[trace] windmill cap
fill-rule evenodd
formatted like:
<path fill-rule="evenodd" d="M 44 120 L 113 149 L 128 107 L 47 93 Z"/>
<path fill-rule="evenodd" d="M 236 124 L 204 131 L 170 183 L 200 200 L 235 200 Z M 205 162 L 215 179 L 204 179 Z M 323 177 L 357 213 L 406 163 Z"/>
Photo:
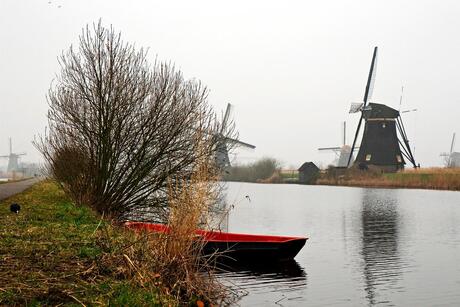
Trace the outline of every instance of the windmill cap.
<path fill-rule="evenodd" d="M 369 103 L 369 109 L 363 111 L 365 118 L 397 118 L 399 115 L 399 111 L 388 106 L 383 104 L 375 103 Z"/>

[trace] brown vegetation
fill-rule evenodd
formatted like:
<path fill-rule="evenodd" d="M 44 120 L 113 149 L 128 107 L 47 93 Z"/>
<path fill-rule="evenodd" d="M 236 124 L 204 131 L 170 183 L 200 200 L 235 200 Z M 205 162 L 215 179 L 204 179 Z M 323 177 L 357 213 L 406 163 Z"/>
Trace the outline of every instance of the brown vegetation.
<path fill-rule="evenodd" d="M 430 189 L 453 190 L 460 190 L 460 169 L 450 168 L 424 168 L 420 169 L 414 169 L 406 170 L 395 173 L 381 173 L 377 171 L 362 171 L 355 169 L 351 169 L 344 171 L 338 171 L 330 170 L 322 175 L 315 184 L 354 186 L 379 187 L 409 188 Z"/>

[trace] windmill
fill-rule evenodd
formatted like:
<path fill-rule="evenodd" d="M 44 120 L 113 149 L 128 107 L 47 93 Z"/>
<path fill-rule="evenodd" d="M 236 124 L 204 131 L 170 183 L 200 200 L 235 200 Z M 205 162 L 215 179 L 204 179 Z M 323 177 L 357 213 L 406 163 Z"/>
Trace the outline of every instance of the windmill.
<path fill-rule="evenodd" d="M 21 153 L 13 153 L 12 148 L 12 140 L 13 139 L 9 138 L 9 155 L 0 156 L 0 158 L 8 158 L 8 161 L 7 172 L 14 172 L 19 170 L 19 157 L 26 154 L 25 152 Z"/>
<path fill-rule="evenodd" d="M 246 148 L 255 149 L 255 146 L 229 137 L 224 136 L 226 131 L 227 131 L 229 122 L 230 114 L 233 108 L 233 106 L 228 102 L 224 117 L 219 132 L 214 135 L 215 138 L 217 138 L 215 153 L 215 158 L 216 164 L 220 169 L 224 169 L 230 166 L 229 151 L 229 146 L 234 146 Z"/>
<path fill-rule="evenodd" d="M 377 54 L 379 48 L 375 46 L 373 54 L 364 95 L 363 103 L 352 103 L 349 113 L 354 113 L 361 112 L 361 114 L 356 131 L 351 150 L 353 153 L 360 130 L 363 119 L 365 120 L 365 125 L 361 143 L 354 165 L 356 165 L 361 169 L 366 169 L 370 166 L 376 167 L 385 171 L 395 171 L 399 169 L 403 169 L 405 164 L 404 157 L 411 162 L 416 169 L 417 165 L 411 151 L 404 126 L 399 111 L 387 106 L 383 104 L 373 103 L 369 102 L 371 98 L 375 81 Z M 350 166 L 351 155 L 348 160 L 347 165 Z"/>
<path fill-rule="evenodd" d="M 336 161 L 336 167 L 347 167 L 350 154 L 351 154 L 351 148 L 350 146 L 346 144 L 346 123 L 344 120 L 343 125 L 342 146 L 334 147 L 328 147 L 318 148 L 319 151 L 331 151 L 335 153 L 337 158 Z M 359 148 L 355 148 L 356 151 Z"/>
<path fill-rule="evenodd" d="M 455 144 L 456 133 L 454 131 L 451 143 L 450 152 L 448 153 L 445 152 L 440 154 L 440 156 L 444 157 L 446 167 L 451 168 L 456 167 L 460 167 L 460 152 L 454 152 L 454 148 Z"/>

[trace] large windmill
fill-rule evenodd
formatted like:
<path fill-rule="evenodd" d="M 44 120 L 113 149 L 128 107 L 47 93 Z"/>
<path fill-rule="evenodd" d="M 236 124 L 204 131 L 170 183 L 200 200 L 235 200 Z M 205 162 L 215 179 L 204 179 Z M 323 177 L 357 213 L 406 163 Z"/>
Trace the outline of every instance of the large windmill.
<path fill-rule="evenodd" d="M 445 152 L 440 154 L 440 156 L 444 157 L 446 167 L 452 168 L 455 167 L 460 167 L 460 152 L 454 152 L 454 147 L 455 145 L 456 135 L 454 131 L 453 135 L 450 148 L 450 152 L 448 153 Z"/>
<path fill-rule="evenodd" d="M 19 170 L 19 157 L 26 154 L 25 152 L 21 153 L 13 153 L 12 148 L 12 141 L 10 137 L 9 140 L 9 155 L 0 156 L 0 158 L 8 158 L 8 161 L 7 172 L 14 172 Z"/>
<path fill-rule="evenodd" d="M 356 159 L 353 165 L 365 170 L 370 166 L 378 168 L 384 171 L 395 171 L 399 169 L 403 169 L 406 163 L 404 158 L 410 161 L 414 167 L 417 167 L 415 160 L 411 151 L 404 126 L 399 111 L 385 105 L 376 103 L 369 103 L 372 95 L 376 72 L 376 64 L 378 48 L 375 46 L 366 86 L 363 102 L 358 104 L 353 103 L 350 109 L 350 113 L 362 112 L 361 113 L 351 150 L 353 153 L 360 130 L 363 119 L 365 120 L 365 126 L 359 151 Z M 347 165 L 350 166 L 351 158 L 350 155 Z"/>
<path fill-rule="evenodd" d="M 351 153 L 351 146 L 347 145 L 346 142 L 346 123 L 344 120 L 343 125 L 342 146 L 332 147 L 328 147 L 318 148 L 319 151 L 331 151 L 335 153 L 337 158 L 335 162 L 336 167 L 347 167 L 349 158 Z M 353 157 L 353 155 L 351 159 L 355 158 Z M 355 150 L 357 149 L 359 148 L 355 148 Z"/>
<path fill-rule="evenodd" d="M 233 106 L 229 103 L 228 103 L 224 117 L 221 125 L 220 130 L 215 136 L 217 139 L 216 147 L 215 156 L 216 165 L 221 169 L 225 169 L 225 168 L 230 166 L 229 151 L 230 147 L 241 147 L 246 148 L 255 149 L 255 146 L 229 137 L 225 136 L 225 132 L 227 131 L 229 123 L 230 114 L 233 108 Z"/>

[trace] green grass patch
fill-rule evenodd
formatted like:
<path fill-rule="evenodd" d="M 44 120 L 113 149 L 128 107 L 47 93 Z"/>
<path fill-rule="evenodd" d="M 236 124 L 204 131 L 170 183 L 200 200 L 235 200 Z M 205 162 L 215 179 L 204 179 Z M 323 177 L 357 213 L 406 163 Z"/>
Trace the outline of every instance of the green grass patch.
<path fill-rule="evenodd" d="M 56 184 L 50 181 L 42 181 L 24 192 L 0 203 L 0 305 L 76 305 L 118 305 L 133 306 L 158 305 L 160 301 L 157 292 L 151 288 L 144 288 L 110 271 L 101 270 L 99 264 L 103 249 L 98 241 L 99 233 L 103 227 L 113 227 L 105 223 L 87 207 L 76 207 Z M 9 206 L 13 201 L 21 205 L 19 214 L 10 213 Z"/>

